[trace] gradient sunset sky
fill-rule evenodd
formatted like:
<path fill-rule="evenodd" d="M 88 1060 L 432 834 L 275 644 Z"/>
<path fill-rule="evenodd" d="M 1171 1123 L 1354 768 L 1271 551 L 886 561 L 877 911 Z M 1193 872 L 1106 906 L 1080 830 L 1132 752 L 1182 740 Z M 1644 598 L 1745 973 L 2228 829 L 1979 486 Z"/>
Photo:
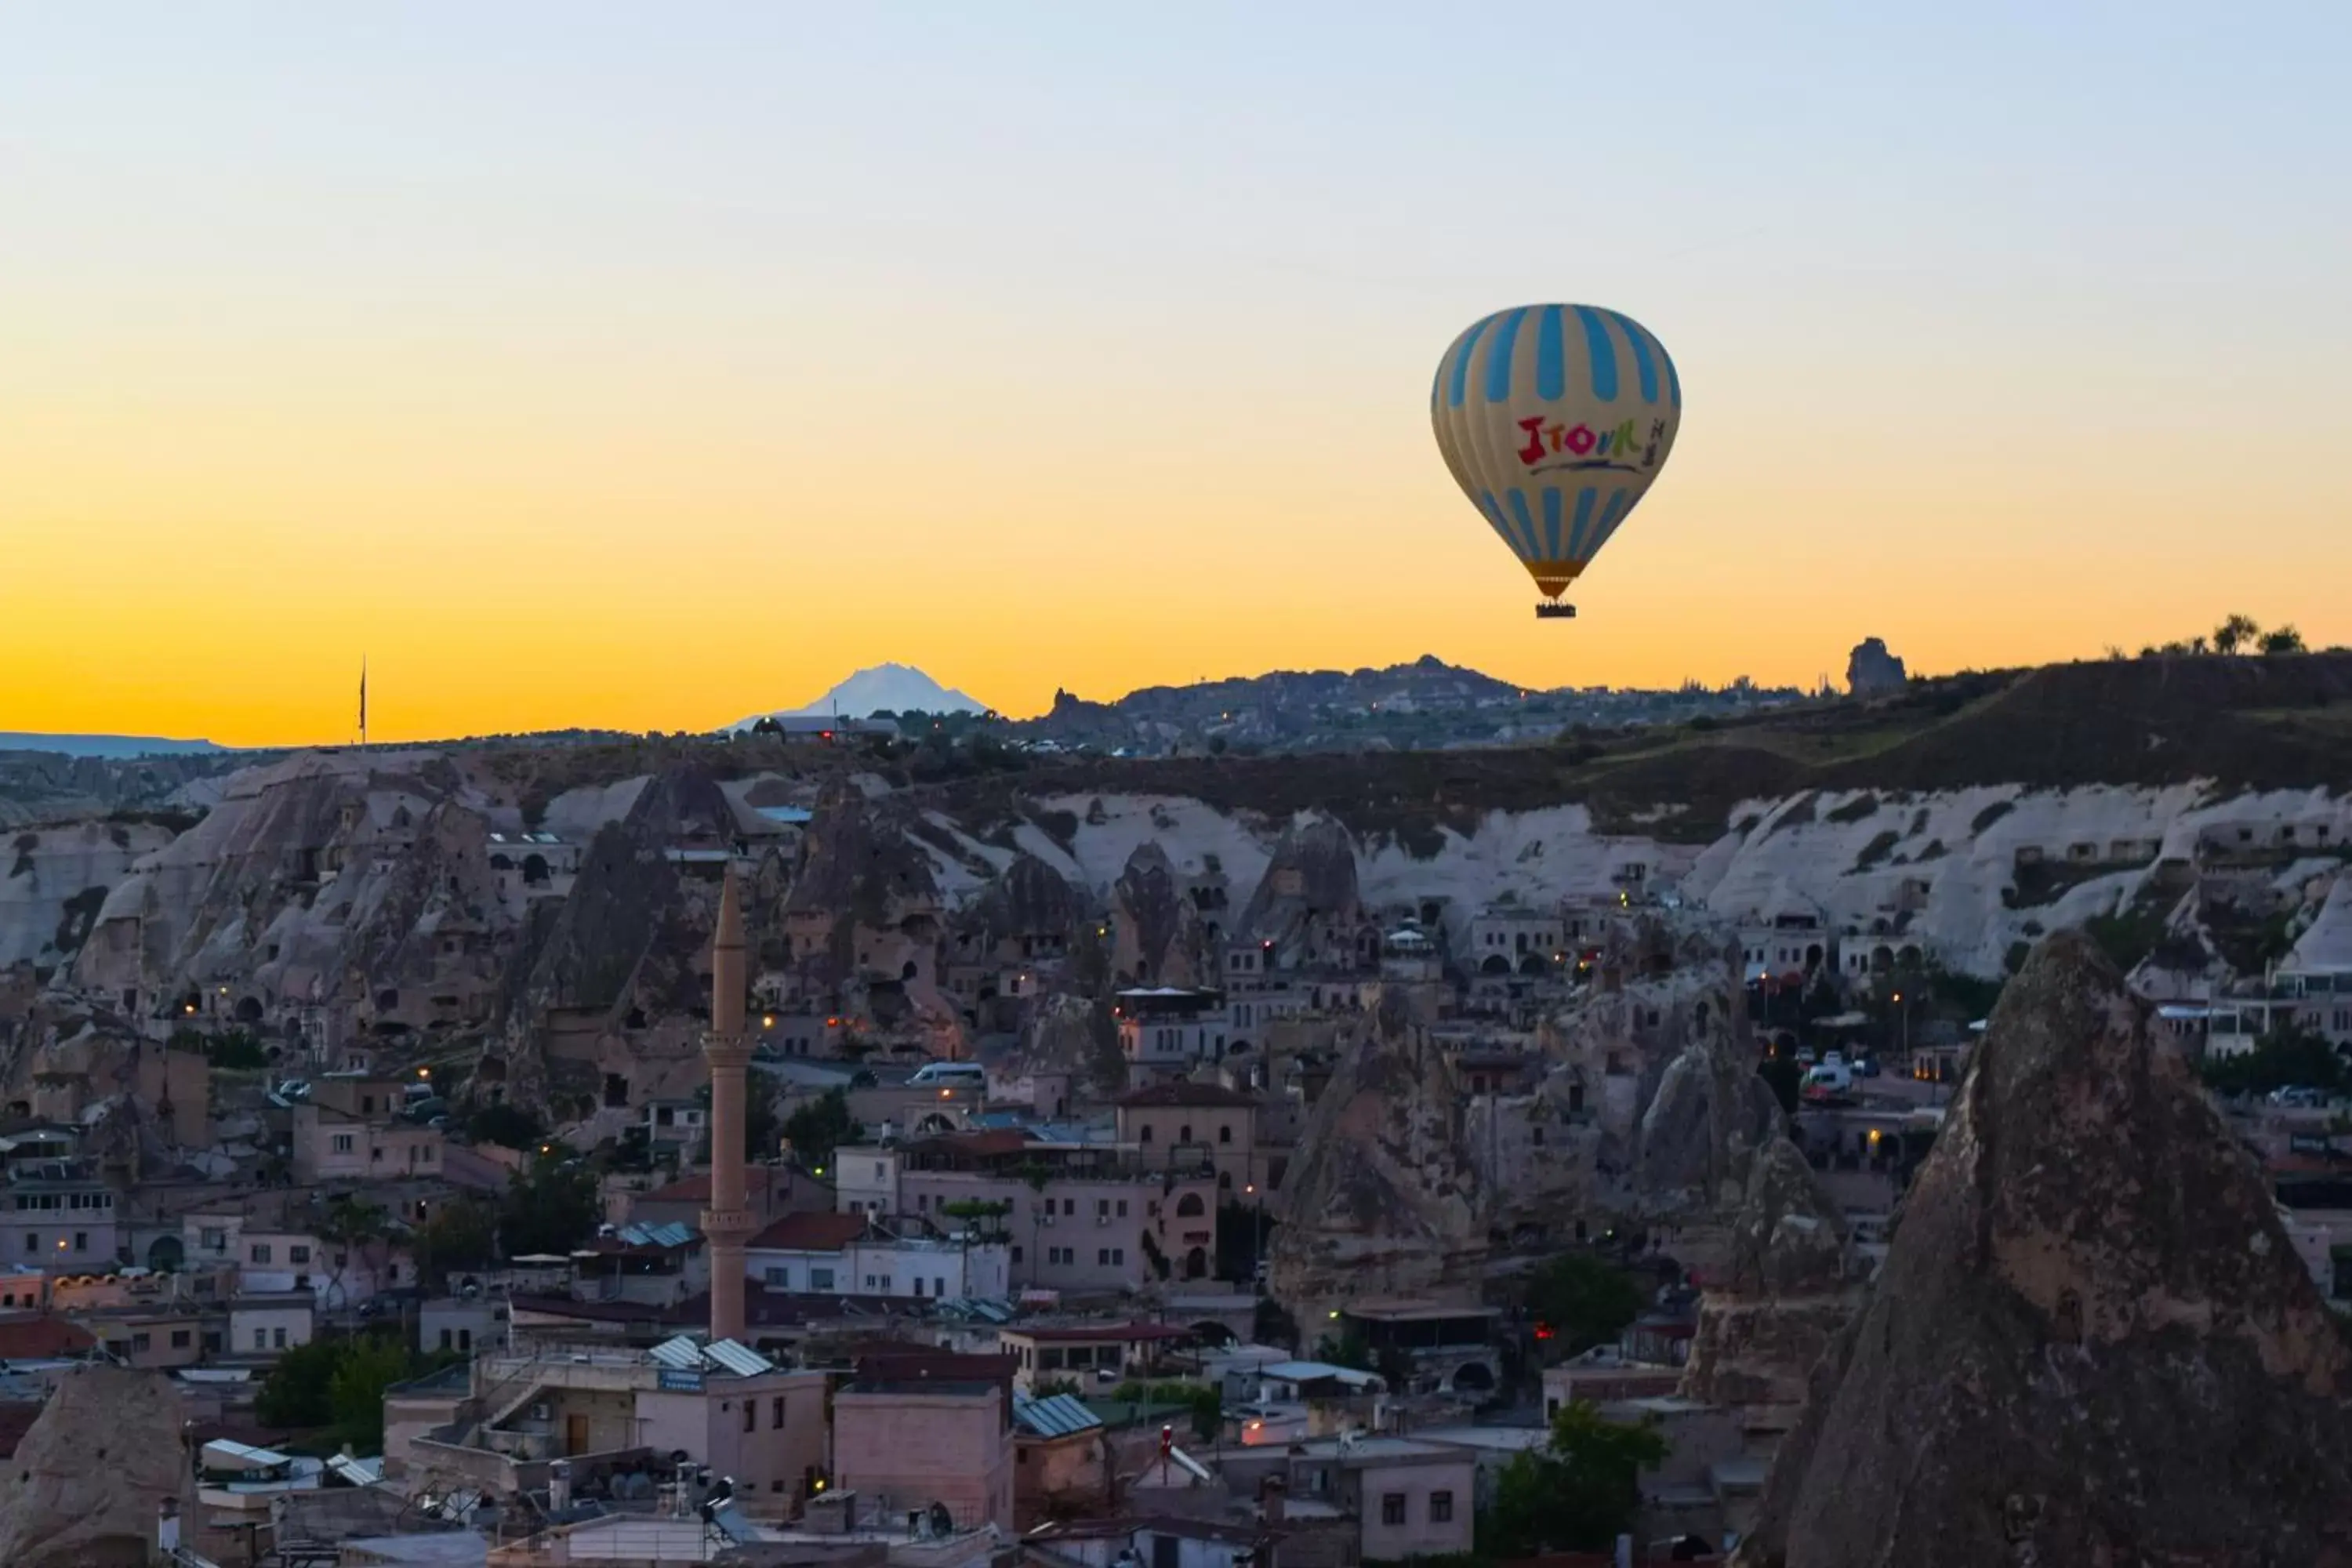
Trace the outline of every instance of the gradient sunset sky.
<path fill-rule="evenodd" d="M 1547 5 L 1080 4 L 14 5 L 0 21 L 0 729 L 164 733 L 256 744 L 347 739 L 362 653 L 384 740 L 579 725 L 698 729 L 809 700 L 856 667 L 900 659 L 1013 712 L 1197 677 L 1442 657 L 1531 685 L 1814 679 L 1874 633 L 1922 671 L 2085 656 L 2202 630 L 2231 609 L 2352 641 L 2352 5 Z M 1431 442 L 1425 399 L 1437 356 L 1475 316 L 1528 300 L 1592 300 L 1633 314 L 1674 350 L 1686 404 L 1672 466 L 1574 594 L 1581 620 L 1538 624 L 1526 575 L 1454 489 Z"/>

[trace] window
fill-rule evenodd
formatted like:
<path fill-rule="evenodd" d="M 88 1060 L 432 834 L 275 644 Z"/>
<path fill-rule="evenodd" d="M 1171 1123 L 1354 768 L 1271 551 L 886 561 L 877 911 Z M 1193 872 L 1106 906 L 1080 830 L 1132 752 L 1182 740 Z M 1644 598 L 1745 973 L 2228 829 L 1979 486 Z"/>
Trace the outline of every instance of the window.
<path fill-rule="evenodd" d="M 1065 1198 L 1063 1202 L 1062 1212 L 1065 1216 L 1074 1216 L 1076 1210 L 1075 1198 Z"/>
<path fill-rule="evenodd" d="M 74 1233 L 74 1251 L 79 1252 L 86 1252 L 89 1247 L 89 1239 L 87 1232 L 78 1231 Z"/>
<path fill-rule="evenodd" d="M 1098 1266 L 1105 1267 L 1109 1266 L 1112 1260 L 1111 1249 L 1106 1247 L 1098 1249 Z"/>
<path fill-rule="evenodd" d="M 287 1345 L 288 1337 L 286 1329 L 280 1327 L 273 1330 L 273 1348 L 279 1349 L 284 1349 Z"/>
<path fill-rule="evenodd" d="M 810 1287 L 813 1291 L 831 1291 L 834 1288 L 834 1269 L 812 1266 L 810 1272 Z"/>
<path fill-rule="evenodd" d="M 462 1351 L 470 1351 L 472 1347 L 471 1341 L 471 1331 L 469 1328 L 460 1328 L 457 1332 L 458 1347 Z"/>
<path fill-rule="evenodd" d="M 1227 1124 L 1220 1124 L 1218 1131 L 1218 1142 L 1222 1144 L 1229 1144 L 1233 1142 L 1231 1126 Z"/>
<path fill-rule="evenodd" d="M 439 1330 L 439 1348 L 445 1352 L 454 1350 L 454 1331 L 446 1327 Z"/>
<path fill-rule="evenodd" d="M 266 1329 L 257 1328 L 253 1331 L 253 1350 L 259 1351 L 268 1349 L 268 1334 Z"/>
<path fill-rule="evenodd" d="M 145 1331 L 137 1331 L 131 1337 L 131 1347 L 133 1353 L 146 1352 L 151 1347 L 151 1334 Z"/>
<path fill-rule="evenodd" d="M 40 1235 L 37 1232 L 26 1232 L 25 1238 L 25 1251 L 29 1254 L 37 1253 L 40 1248 Z"/>
<path fill-rule="evenodd" d="M 1153 1141 L 1153 1128 L 1148 1123 L 1139 1128 L 1139 1142 L 1144 1144 L 1150 1144 Z"/>
<path fill-rule="evenodd" d="M 1429 1500 L 1429 1521 L 1433 1523 L 1451 1523 L 1454 1516 L 1454 1498 L 1451 1490 L 1437 1490 L 1431 1493 Z"/>
<path fill-rule="evenodd" d="M 741 1401 L 741 1430 L 748 1433 L 757 1430 L 757 1410 L 755 1398 L 747 1397 Z"/>
<path fill-rule="evenodd" d="M 1108 1218 L 1110 1212 L 1110 1200 L 1107 1198 L 1098 1198 L 1097 1203 L 1097 1219 Z"/>
<path fill-rule="evenodd" d="M 311 1247 L 301 1245 L 289 1246 L 289 1264 L 299 1266 L 308 1265 L 311 1259 Z"/>
<path fill-rule="evenodd" d="M 763 1283 L 772 1289 L 787 1290 L 790 1286 L 789 1268 L 770 1266 L 763 1270 Z"/>
<path fill-rule="evenodd" d="M 772 1429 L 781 1429 L 785 1426 L 786 1415 L 786 1396 L 779 1394 L 773 1396 L 772 1402 Z"/>
<path fill-rule="evenodd" d="M 1192 1142 L 1192 1130 L 1190 1124 L 1181 1124 L 1179 1131 L 1179 1142 L 1188 1143 Z"/>
<path fill-rule="evenodd" d="M 1405 1493 L 1383 1493 L 1381 1500 L 1381 1521 L 1384 1525 L 1396 1526 L 1405 1524 L 1407 1516 Z"/>
<path fill-rule="evenodd" d="M 1116 1202 L 1116 1215 L 1121 1219 L 1129 1216 L 1129 1205 L 1128 1200 L 1121 1198 Z"/>
<path fill-rule="evenodd" d="M 191 1331 L 184 1329 L 172 1330 L 170 1341 L 173 1349 L 185 1349 L 190 1347 L 192 1341 Z"/>
<path fill-rule="evenodd" d="M 1010 1263 L 1018 1264 L 1024 1261 L 1024 1247 L 1016 1243 L 1010 1249 Z"/>
<path fill-rule="evenodd" d="M 946 1293 L 944 1278 L 935 1277 L 933 1283 L 935 1298 L 944 1298 Z"/>
<path fill-rule="evenodd" d="M 354 1135 L 348 1133 L 338 1133 L 333 1136 L 332 1148 L 334 1152 L 342 1153 L 352 1152 L 354 1148 Z"/>
<path fill-rule="evenodd" d="M 272 1260 L 272 1247 L 270 1244 L 255 1243 L 250 1247 L 250 1260 L 257 1264 L 269 1264 Z"/>

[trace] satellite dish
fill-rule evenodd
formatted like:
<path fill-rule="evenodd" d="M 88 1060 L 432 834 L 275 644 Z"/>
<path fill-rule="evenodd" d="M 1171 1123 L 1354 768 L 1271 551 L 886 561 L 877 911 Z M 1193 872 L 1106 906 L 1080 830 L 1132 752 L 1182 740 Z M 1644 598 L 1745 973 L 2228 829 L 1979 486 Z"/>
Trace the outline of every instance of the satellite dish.
<path fill-rule="evenodd" d="M 951 1513 L 943 1502 L 935 1500 L 929 1507 L 929 1521 L 932 1533 L 936 1536 L 944 1536 L 953 1532 L 954 1523 Z"/>

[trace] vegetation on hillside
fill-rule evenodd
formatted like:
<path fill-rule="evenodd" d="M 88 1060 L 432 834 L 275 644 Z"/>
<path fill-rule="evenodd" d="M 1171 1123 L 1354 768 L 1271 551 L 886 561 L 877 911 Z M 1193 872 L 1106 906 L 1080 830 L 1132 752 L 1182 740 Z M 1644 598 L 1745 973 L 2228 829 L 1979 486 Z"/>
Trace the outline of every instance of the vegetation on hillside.
<path fill-rule="evenodd" d="M 1555 1415 L 1547 1447 L 1516 1454 L 1496 1476 L 1490 1504 L 1476 1518 L 1478 1555 L 1490 1561 L 1525 1559 L 1553 1552 L 1606 1551 L 1633 1522 L 1641 1505 L 1639 1475 L 1664 1461 L 1669 1446 L 1652 1423 L 1631 1425 L 1607 1421 L 1594 1405 L 1580 1401 L 1567 1405 Z"/>
<path fill-rule="evenodd" d="M 286 1351 L 273 1363 L 256 1396 L 253 1413 L 261 1423 L 272 1428 L 322 1433 L 325 1447 L 349 1444 L 363 1454 L 382 1450 L 384 1391 L 392 1384 L 434 1371 L 456 1359 L 446 1355 L 417 1356 L 389 1331 L 344 1336 L 324 1336 Z"/>
<path fill-rule="evenodd" d="M 1559 1354 L 1572 1355 L 1613 1341 L 1639 1316 L 1644 1303 L 1641 1289 L 1630 1275 L 1587 1253 L 1568 1253 L 1548 1260 L 1528 1278 L 1525 1308 Z"/>
<path fill-rule="evenodd" d="M 2309 1088 L 2331 1093 L 2352 1089 L 2352 1068 L 2323 1035 L 2292 1022 L 2261 1037 L 2252 1051 L 2232 1057 L 2208 1058 L 2202 1068 L 2206 1083 L 2223 1094 L 2266 1093 L 2284 1088 Z"/>

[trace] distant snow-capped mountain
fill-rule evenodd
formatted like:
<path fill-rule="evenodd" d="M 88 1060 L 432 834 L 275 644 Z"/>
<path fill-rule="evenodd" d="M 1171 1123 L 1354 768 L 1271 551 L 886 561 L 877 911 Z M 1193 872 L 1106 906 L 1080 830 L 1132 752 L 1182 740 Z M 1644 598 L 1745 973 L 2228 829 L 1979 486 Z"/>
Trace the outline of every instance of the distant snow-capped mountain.
<path fill-rule="evenodd" d="M 743 729 L 765 717 L 864 719 L 877 712 L 985 712 L 988 707 L 961 690 L 944 688 L 920 669 L 895 663 L 887 663 L 856 672 L 813 702 L 800 708 L 745 718 L 731 728 Z"/>

